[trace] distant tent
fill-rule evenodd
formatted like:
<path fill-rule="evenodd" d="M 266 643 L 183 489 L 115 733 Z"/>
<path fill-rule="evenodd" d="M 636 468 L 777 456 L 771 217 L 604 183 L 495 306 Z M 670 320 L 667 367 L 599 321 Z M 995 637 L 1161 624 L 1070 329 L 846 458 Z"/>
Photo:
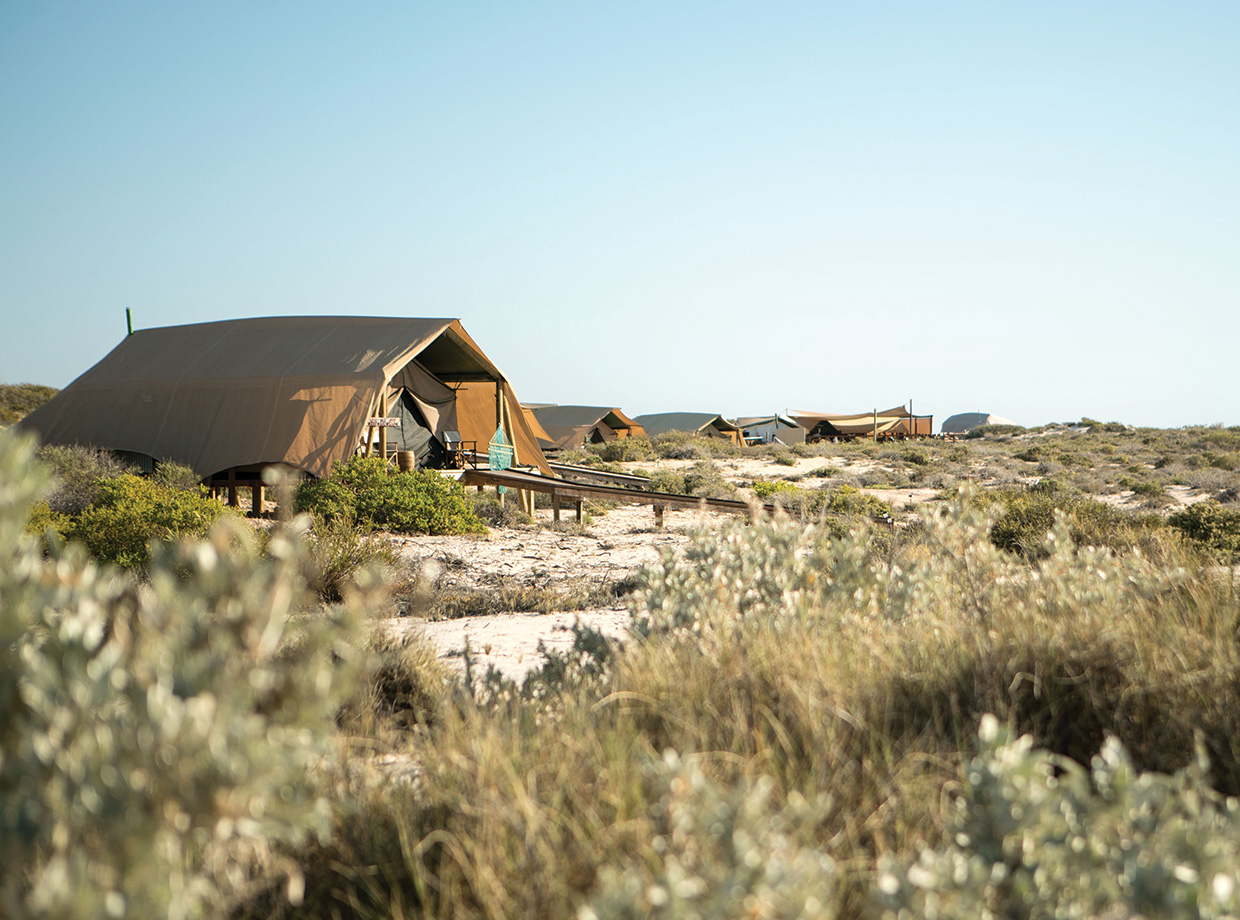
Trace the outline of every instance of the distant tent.
<path fill-rule="evenodd" d="M 978 412 L 959 413 L 948 418 L 942 423 L 941 430 L 942 434 L 963 434 L 973 429 L 981 426 L 998 424 L 1011 425 L 1015 423 L 1008 419 L 993 414 Z"/>
<path fill-rule="evenodd" d="M 574 405 L 533 405 L 527 407 L 547 434 L 547 440 L 541 445 L 546 449 L 558 450 L 579 448 L 591 443 L 602 443 L 620 438 L 644 436 L 646 432 L 637 422 L 626 415 L 618 408 Z"/>
<path fill-rule="evenodd" d="M 932 416 L 914 416 L 904 405 L 889 409 L 856 414 L 845 414 L 802 412 L 791 413 L 792 417 L 807 431 L 808 439 L 840 438 L 847 439 L 859 437 L 893 438 L 931 436 L 933 423 Z"/>
<path fill-rule="evenodd" d="M 685 412 L 671 412 L 640 415 L 634 420 L 643 427 L 648 435 L 652 437 L 671 431 L 680 431 L 710 437 L 724 438 L 737 444 L 741 444 L 741 429 L 718 414 Z"/>
<path fill-rule="evenodd" d="M 244 468 L 252 477 L 264 466 L 284 464 L 322 477 L 366 442 L 369 419 L 382 414 L 401 423 L 385 429 L 390 448 L 412 451 L 422 465 L 435 465 L 442 456 L 444 433 L 451 430 L 485 445 L 499 423 L 512 432 L 520 461 L 550 472 L 535 438 L 529 434 L 510 384 L 455 319 L 314 316 L 256 318 L 140 330 L 122 340 L 107 356 L 20 424 L 49 443 L 90 445 L 160 460 L 167 458 L 188 465 L 205 478 Z"/>
<path fill-rule="evenodd" d="M 790 417 L 779 414 L 759 417 L 741 417 L 736 419 L 735 424 L 741 428 L 744 441 L 749 444 L 762 443 L 792 444 L 804 443 L 807 432 Z"/>

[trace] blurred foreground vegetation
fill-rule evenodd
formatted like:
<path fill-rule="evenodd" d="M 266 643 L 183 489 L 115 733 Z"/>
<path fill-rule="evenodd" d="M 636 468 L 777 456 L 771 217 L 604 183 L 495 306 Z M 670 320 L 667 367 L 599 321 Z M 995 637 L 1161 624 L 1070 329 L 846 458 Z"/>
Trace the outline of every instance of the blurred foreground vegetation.
<path fill-rule="evenodd" d="M 491 673 L 453 681 L 417 641 L 397 640 L 376 615 L 391 609 L 374 558 L 358 563 L 332 596 L 315 585 L 314 544 L 296 522 L 258 538 L 246 523 L 226 514 L 201 538 L 152 544 L 144 568 L 103 567 L 79 545 L 28 533 L 32 507 L 49 486 L 28 447 L 0 434 L 0 912 L 6 916 L 449 917 L 1229 917 L 1240 907 L 1240 588 L 1230 567 L 1239 526 L 1228 501 L 1205 502 L 1192 516 L 1115 515 L 1060 474 L 1036 489 L 1016 479 L 987 493 L 961 478 L 952 497 L 899 527 L 876 522 L 870 502 L 836 485 L 837 515 L 819 520 L 782 515 L 701 533 L 645 571 L 632 600 L 633 633 L 621 644 L 580 628 L 572 652 L 549 655 L 520 686 Z M 876 450 L 948 451 L 963 445 L 864 446 Z"/>

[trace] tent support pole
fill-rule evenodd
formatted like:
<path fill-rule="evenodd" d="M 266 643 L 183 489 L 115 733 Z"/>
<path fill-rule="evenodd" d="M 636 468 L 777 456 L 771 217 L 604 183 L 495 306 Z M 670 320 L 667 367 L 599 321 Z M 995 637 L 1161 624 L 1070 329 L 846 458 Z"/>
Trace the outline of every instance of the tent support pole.
<path fill-rule="evenodd" d="M 386 463 L 387 460 L 387 430 L 386 426 L 381 426 L 379 430 L 379 449 L 380 455 Z M 385 382 L 380 396 L 379 415 L 383 417 L 387 417 L 388 411 L 387 385 Z"/>

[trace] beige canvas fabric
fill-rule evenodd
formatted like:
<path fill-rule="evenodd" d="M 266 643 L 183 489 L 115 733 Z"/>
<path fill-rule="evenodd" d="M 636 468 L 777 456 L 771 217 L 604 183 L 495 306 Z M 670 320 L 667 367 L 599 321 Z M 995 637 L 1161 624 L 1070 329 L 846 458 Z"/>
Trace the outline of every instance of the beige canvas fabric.
<path fill-rule="evenodd" d="M 914 417 L 903 405 L 889 409 L 877 411 L 877 418 L 874 412 L 854 414 L 799 412 L 792 413 L 792 417 L 807 430 L 813 429 L 819 422 L 826 421 L 843 435 L 862 435 L 896 433 L 930 433 L 930 417 Z"/>
<path fill-rule="evenodd" d="M 136 332 L 54 398 L 24 420 L 21 427 L 37 432 L 45 443 L 74 443 L 135 452 L 184 463 L 204 477 L 230 468 L 265 463 L 286 463 L 322 477 L 354 451 L 386 385 L 393 391 L 405 386 L 418 395 L 420 407 L 439 432 L 456 426 L 446 395 L 458 382 L 504 379 L 454 318 L 322 317 L 271 317 L 158 328 Z"/>

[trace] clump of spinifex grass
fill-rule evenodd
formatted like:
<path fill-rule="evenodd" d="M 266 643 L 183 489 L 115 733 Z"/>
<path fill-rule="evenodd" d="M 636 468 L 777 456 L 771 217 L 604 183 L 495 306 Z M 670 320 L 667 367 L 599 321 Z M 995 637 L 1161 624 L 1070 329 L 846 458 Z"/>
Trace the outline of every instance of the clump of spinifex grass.
<path fill-rule="evenodd" d="M 1240 660 L 1236 638 L 1236 597 L 1225 581 L 1205 576 L 1191 551 L 1159 558 L 1075 546 L 1067 519 L 1054 520 L 1043 553 L 1034 561 L 998 548 L 988 538 L 1000 509 L 979 507 L 964 496 L 908 539 L 892 540 L 863 525 L 846 538 L 784 518 L 701 533 L 680 553 L 651 568 L 634 604 L 636 636 L 589 667 L 544 669 L 542 683 L 519 689 L 493 684 L 481 697 L 445 707 L 434 725 L 412 739 L 406 752 L 425 767 L 416 793 L 367 792 L 343 827 L 349 865 L 370 867 L 314 907 L 327 913 L 364 888 L 366 900 L 429 916 L 576 916 L 583 906 L 636 911 L 678 878 L 679 894 L 726 883 L 759 898 L 762 884 L 731 859 L 737 851 L 780 862 L 797 891 L 814 878 L 821 891 L 807 916 L 861 916 L 868 907 L 879 861 L 911 863 L 923 848 L 947 841 L 952 798 L 975 751 L 978 727 L 985 712 L 1047 749 L 1086 764 L 1111 735 L 1126 745 L 1136 769 L 1174 771 L 1191 763 L 1197 731 L 1219 790 L 1240 792 Z M 705 809 L 737 828 L 720 841 Z M 777 821 L 779 833 L 765 837 L 755 827 Z"/>

